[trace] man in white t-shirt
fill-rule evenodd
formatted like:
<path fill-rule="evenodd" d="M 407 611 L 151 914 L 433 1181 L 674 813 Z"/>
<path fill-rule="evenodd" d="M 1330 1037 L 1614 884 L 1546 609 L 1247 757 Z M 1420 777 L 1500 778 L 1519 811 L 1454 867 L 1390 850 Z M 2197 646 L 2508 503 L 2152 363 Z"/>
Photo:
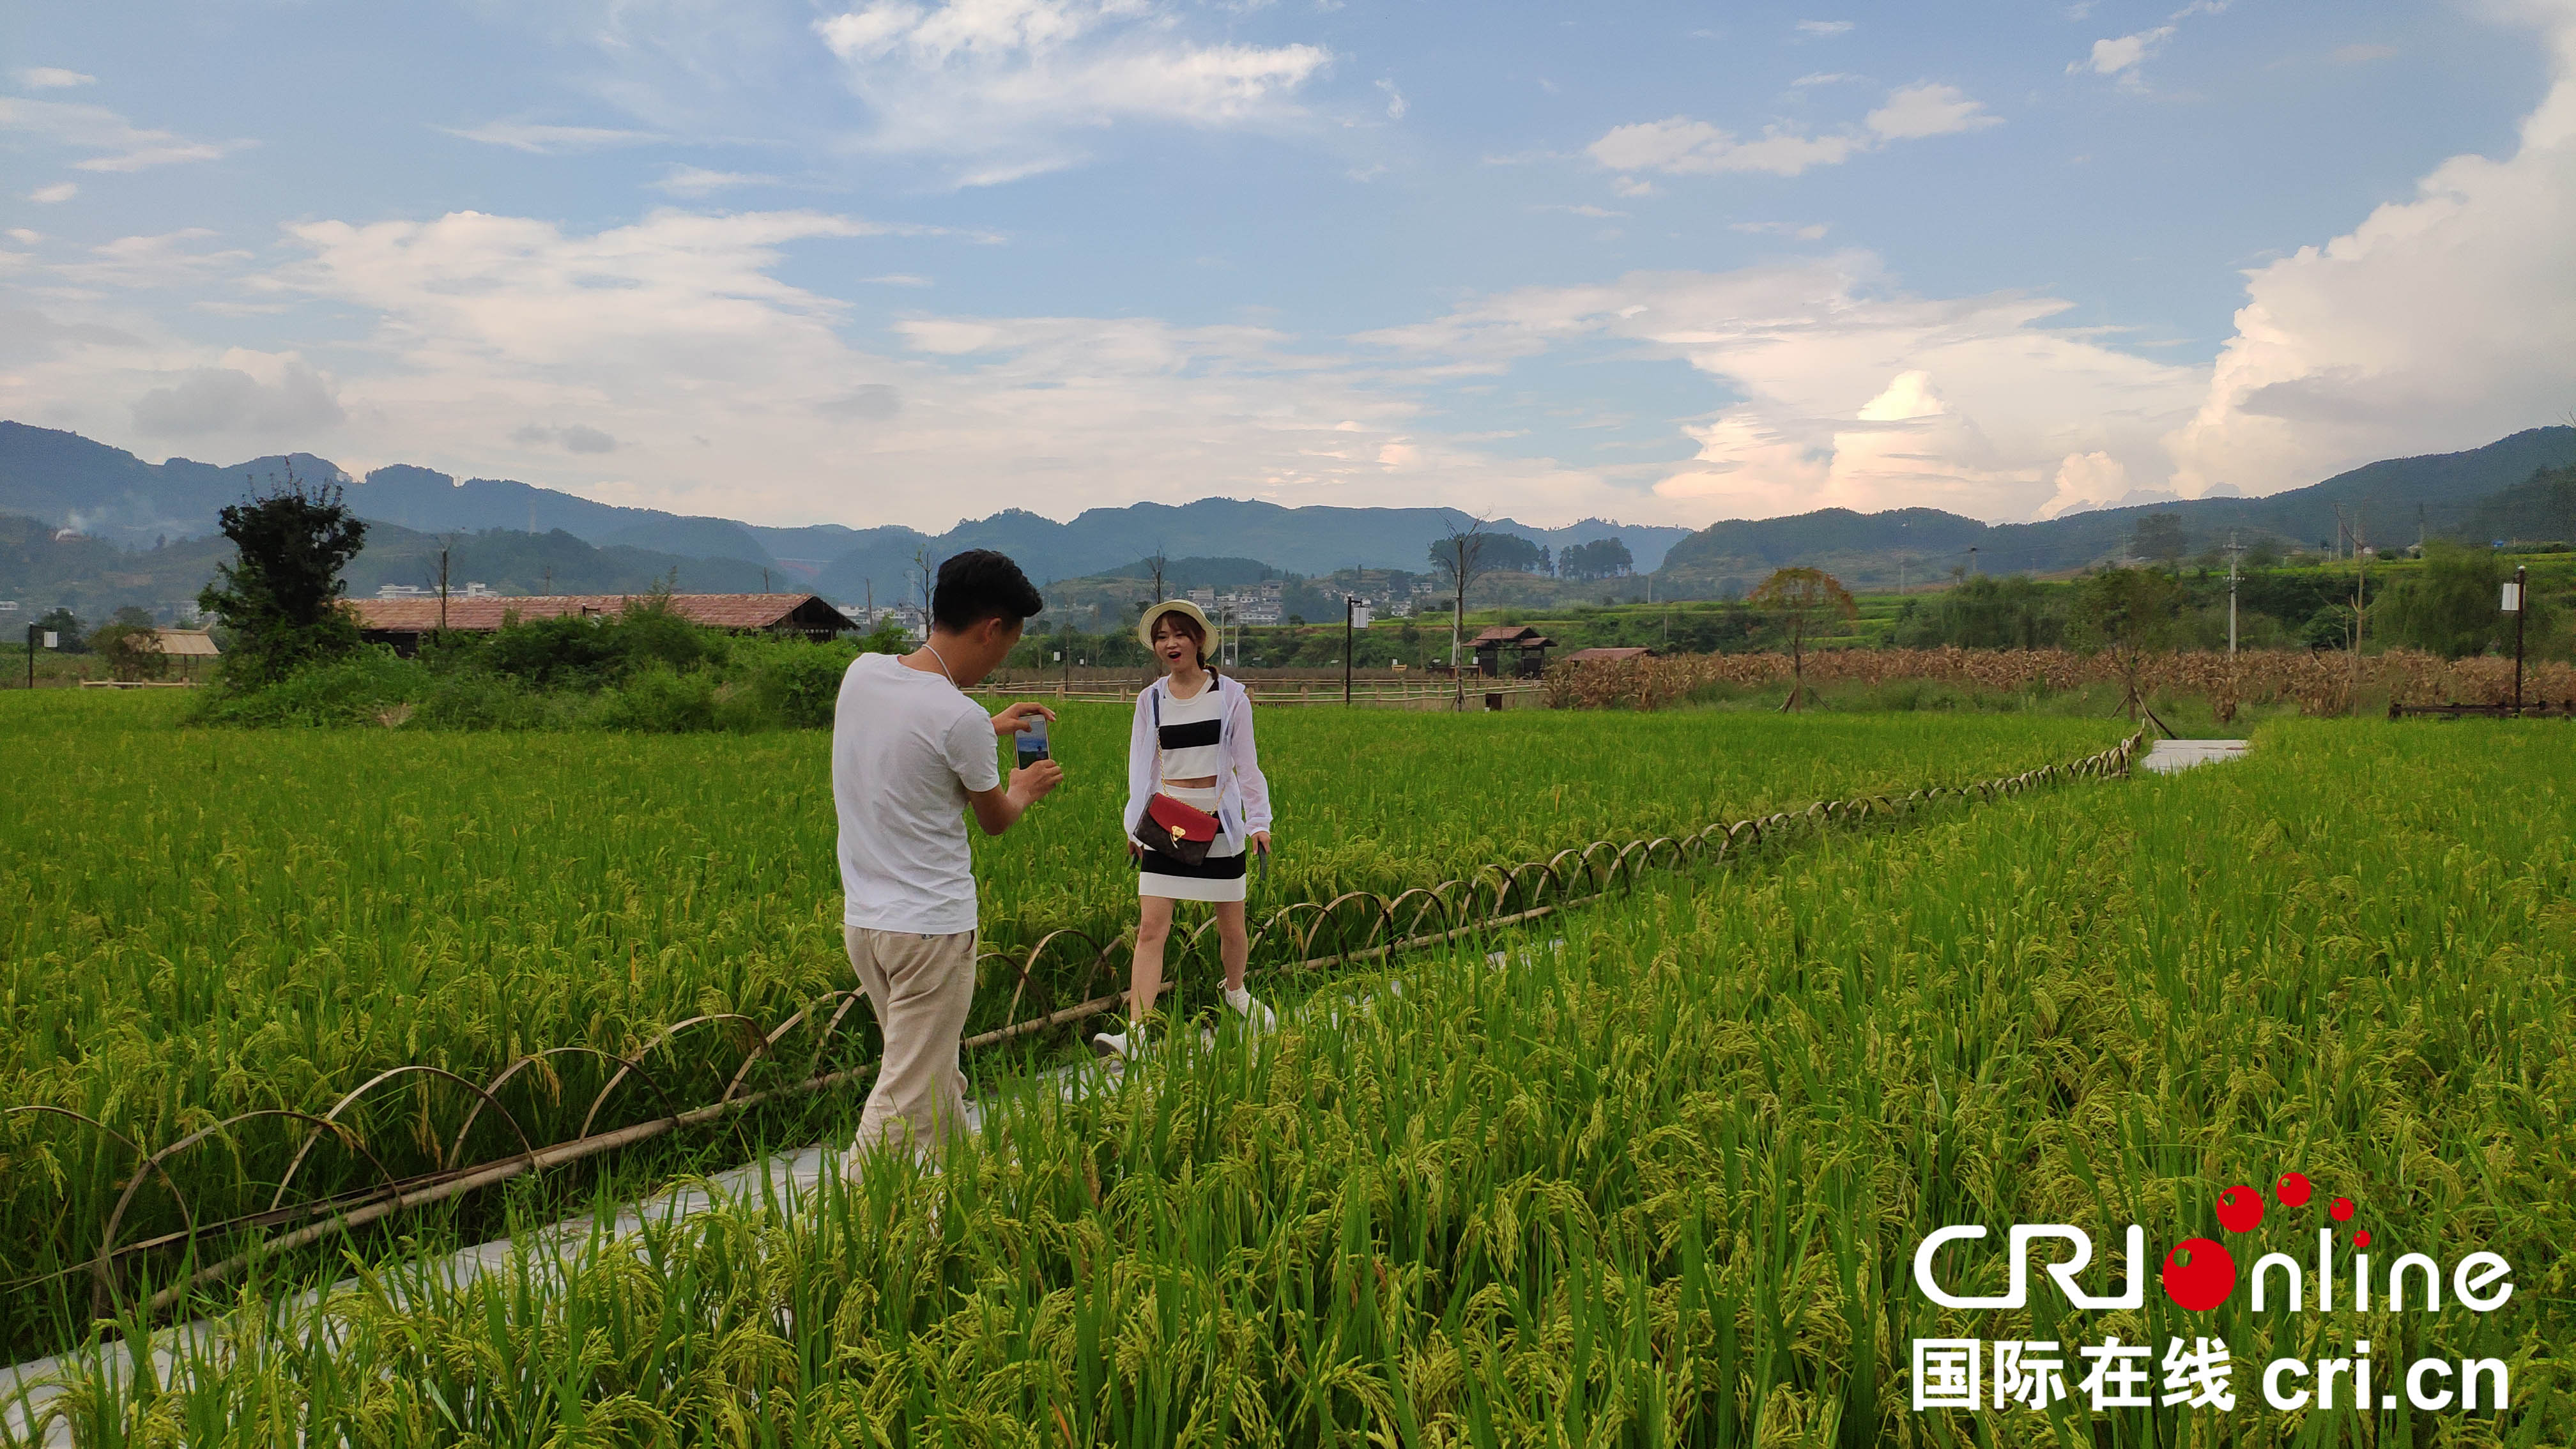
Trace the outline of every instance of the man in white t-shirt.
<path fill-rule="evenodd" d="M 1044 759 L 1001 778 L 995 743 L 1054 713 L 1030 702 L 989 715 L 962 691 L 980 682 L 1019 643 L 1025 619 L 1043 609 L 1043 599 L 1012 560 L 994 551 L 974 550 L 949 558 L 940 568 L 925 645 L 904 657 L 863 653 L 845 673 L 835 710 L 832 767 L 847 951 L 883 1030 L 885 1054 L 862 1116 L 855 1151 L 908 1140 L 918 1148 L 930 1148 L 963 1130 L 964 1080 L 957 1061 L 976 976 L 977 902 L 964 816 L 970 808 L 986 835 L 999 835 L 1062 780 L 1059 765 Z"/>

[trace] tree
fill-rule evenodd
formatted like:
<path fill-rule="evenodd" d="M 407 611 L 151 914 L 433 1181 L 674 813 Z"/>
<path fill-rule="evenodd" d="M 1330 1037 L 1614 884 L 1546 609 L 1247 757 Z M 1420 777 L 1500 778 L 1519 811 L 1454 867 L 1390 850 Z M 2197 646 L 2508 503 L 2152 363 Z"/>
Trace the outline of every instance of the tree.
<path fill-rule="evenodd" d="M 2490 550 L 2468 548 L 2442 539 L 2427 544 L 2423 567 L 2415 577 L 2401 581 L 2385 605 L 2393 616 L 2393 631 L 2399 642 L 2453 659 L 2485 653 L 2510 642 L 2512 619 L 2499 610 L 2501 587 L 2508 574 L 2501 561 Z M 2539 618 L 2524 621 L 2527 629 L 2541 624 Z"/>
<path fill-rule="evenodd" d="M 2138 557 L 2171 566 L 2178 562 L 2186 551 L 2185 529 L 2181 514 L 2158 513 L 2141 516 L 2134 525 L 2133 548 Z"/>
<path fill-rule="evenodd" d="M 1462 524 L 1452 521 L 1444 538 L 1431 546 L 1431 559 L 1436 568 L 1446 575 L 1453 594 L 1453 619 L 1449 660 L 1456 682 L 1455 710 L 1464 712 L 1464 672 L 1459 666 L 1465 595 L 1474 580 L 1486 571 L 1485 554 L 1496 535 L 1484 532 L 1481 518 Z"/>
<path fill-rule="evenodd" d="M 1603 579 L 1624 576 L 1634 568 L 1633 556 L 1624 541 L 1617 538 L 1604 538 L 1565 547 L 1558 555 L 1557 568 L 1559 576 L 1574 579 Z"/>
<path fill-rule="evenodd" d="M 1803 643 L 1808 634 L 1857 615 L 1857 606 L 1851 595 L 1833 576 L 1813 567 L 1795 567 L 1776 570 L 1747 598 L 1748 605 L 1785 625 L 1790 632 L 1793 660 L 1793 687 L 1782 707 L 1784 711 L 1799 709 L 1803 694 Z"/>
<path fill-rule="evenodd" d="M 218 567 L 215 580 L 199 595 L 199 606 L 234 632 L 235 642 L 223 665 L 226 680 L 251 689 L 273 683 L 304 664 L 354 652 L 360 642 L 355 620 L 337 605 L 346 588 L 340 571 L 362 549 L 367 526 L 352 513 L 337 485 L 308 486 L 290 472 L 282 483 L 219 511 L 219 530 L 236 546 L 237 558 Z"/>
<path fill-rule="evenodd" d="M 86 653 L 86 630 L 80 619 L 67 607 L 57 607 L 35 621 L 35 628 L 40 631 L 39 642 L 43 631 L 57 634 L 57 651 L 67 653 Z"/>
<path fill-rule="evenodd" d="M 2110 653 L 2124 683 L 2123 707 L 2134 722 L 2144 705 L 2140 685 L 2146 660 L 2151 654 L 2171 648 L 2180 616 L 2183 592 L 2177 582 L 2161 572 L 2140 568 L 2106 569 L 2077 583 L 2066 629 L 2067 642 L 2082 654 Z"/>
<path fill-rule="evenodd" d="M 1524 573 L 1545 575 L 1553 571 L 1549 550 L 1541 545 L 1515 534 L 1491 532 L 1483 535 L 1481 560 L 1484 571 Z M 1430 556 L 1435 567 L 1441 566 L 1446 540 L 1434 542 L 1430 547 Z"/>
<path fill-rule="evenodd" d="M 168 660 L 161 647 L 158 628 L 148 611 L 128 605 L 117 610 L 109 623 L 91 634 L 86 642 L 109 666 L 113 678 L 124 682 L 163 678 L 168 673 Z"/>

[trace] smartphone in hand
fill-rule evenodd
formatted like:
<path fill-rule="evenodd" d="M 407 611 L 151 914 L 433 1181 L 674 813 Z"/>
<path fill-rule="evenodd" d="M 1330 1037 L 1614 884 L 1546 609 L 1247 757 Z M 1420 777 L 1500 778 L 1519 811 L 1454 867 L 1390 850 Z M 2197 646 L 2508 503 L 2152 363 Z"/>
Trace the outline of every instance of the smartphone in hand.
<path fill-rule="evenodd" d="M 1049 759 L 1048 720 L 1042 715 L 1032 715 L 1027 718 L 1026 727 L 1014 736 L 1017 766 L 1025 769 L 1037 761 Z"/>

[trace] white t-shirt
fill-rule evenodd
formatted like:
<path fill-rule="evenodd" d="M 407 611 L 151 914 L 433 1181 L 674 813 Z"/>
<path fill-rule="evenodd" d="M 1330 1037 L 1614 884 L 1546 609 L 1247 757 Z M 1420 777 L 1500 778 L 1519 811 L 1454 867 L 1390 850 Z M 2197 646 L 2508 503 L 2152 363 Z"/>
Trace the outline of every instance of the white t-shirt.
<path fill-rule="evenodd" d="M 976 930 L 977 902 L 965 816 L 969 793 L 989 790 L 1001 783 L 991 718 L 941 674 L 910 669 L 890 654 L 862 654 L 847 670 L 837 699 L 833 733 L 832 771 L 846 926 L 940 936 Z"/>

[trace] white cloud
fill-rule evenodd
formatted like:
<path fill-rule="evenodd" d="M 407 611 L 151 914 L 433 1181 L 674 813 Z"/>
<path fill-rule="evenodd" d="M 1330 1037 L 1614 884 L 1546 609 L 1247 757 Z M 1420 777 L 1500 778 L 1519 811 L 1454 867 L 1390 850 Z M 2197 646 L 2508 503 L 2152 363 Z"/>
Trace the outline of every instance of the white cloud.
<path fill-rule="evenodd" d="M 2070 453 L 2060 461 L 2053 478 L 2055 493 L 2039 511 L 2041 517 L 2058 517 L 2071 512 L 2116 505 L 2135 491 L 2125 465 L 2107 452 Z"/>
<path fill-rule="evenodd" d="M 44 240 L 43 235 L 31 229 L 23 228 L 11 228 L 5 233 L 11 240 L 23 245 L 34 245 Z"/>
<path fill-rule="evenodd" d="M 148 391 L 133 402 L 130 413 L 137 431 L 156 438 L 229 434 L 291 434 L 334 426 L 344 419 L 331 382 L 293 354 L 268 355 L 234 349 L 224 355 L 222 366 L 188 369 L 175 383 Z"/>
<path fill-rule="evenodd" d="M 1855 29 L 1855 22 L 1847 20 L 1802 20 L 1797 22 L 1796 29 L 1803 34 L 1812 37 L 1834 37 L 1849 33 Z"/>
<path fill-rule="evenodd" d="M 771 175 L 717 171 L 684 164 L 675 165 L 662 177 L 652 183 L 653 188 L 677 196 L 702 197 L 720 190 L 743 186 L 774 184 L 778 178 Z"/>
<path fill-rule="evenodd" d="M 1985 112 L 1981 104 L 1953 86 L 1934 84 L 1918 84 L 1893 91 L 1883 106 L 1869 113 L 1865 121 L 1872 133 L 1888 140 L 1925 138 L 1980 129 L 2000 123 L 2001 119 Z"/>
<path fill-rule="evenodd" d="M 1802 223 L 1776 222 L 1739 222 L 1730 224 L 1730 230 L 1748 234 L 1785 236 L 1808 241 L 1820 240 L 1828 234 L 1829 226 L 1823 223 Z"/>
<path fill-rule="evenodd" d="M 40 187 L 26 195 L 28 200 L 41 204 L 57 204 L 71 199 L 79 193 L 77 184 L 69 182 L 59 182 Z"/>
<path fill-rule="evenodd" d="M 1713 380 L 1712 395 L 1733 398 L 1683 430 L 1699 445 L 1698 456 L 1657 481 L 1658 496 L 1707 516 L 1768 516 L 1836 505 L 1865 510 L 1922 504 L 1989 519 L 2022 519 L 2051 500 L 2057 464 L 2073 450 L 2156 466 L 2159 435 L 2189 413 L 2202 374 L 2117 353 L 2084 334 L 2043 325 L 2069 304 L 2013 294 L 1930 300 L 1899 293 L 1865 252 L 1757 267 L 1722 273 L 1638 273 L 1594 287 L 1520 289 L 1481 301 L 1430 324 L 1376 333 L 1373 339 L 1421 357 L 1495 369 L 1569 343 L 1609 339 L 1686 363 Z"/>
<path fill-rule="evenodd" d="M 54 275 L 82 286 L 133 290 L 194 285 L 239 270 L 253 255 L 242 249 L 207 250 L 201 244 L 216 233 L 204 228 L 186 228 L 170 233 L 124 237 L 90 248 L 84 259 L 58 264 L 51 269 Z"/>
<path fill-rule="evenodd" d="M 2369 459 L 2472 447 L 2514 430 L 2562 420 L 2576 394 L 2576 267 L 2569 264 L 2566 238 L 2576 234 L 2576 2 L 2554 0 L 2524 8 L 2545 26 L 2552 87 L 2521 127 L 2518 150 L 2502 160 L 2464 154 L 2444 162 L 2418 183 L 2414 199 L 2382 205 L 2350 232 L 2248 273 L 2247 297 L 2196 416 L 2171 438 L 2178 489 L 2194 495 L 2223 482 L 2252 495 L 2304 484 Z"/>
<path fill-rule="evenodd" d="M 1814 165 L 1839 163 L 1862 143 L 1852 134 L 1811 137 L 1776 127 L 1750 142 L 1709 123 L 1676 115 L 1661 121 L 1635 123 L 1613 128 L 1589 146 L 1589 154 L 1602 165 L 1618 171 L 1654 170 L 1674 174 L 1711 174 L 1758 171 L 1791 177 Z"/>
<path fill-rule="evenodd" d="M 1293 97 L 1331 62 L 1321 46 L 1200 43 L 1180 37 L 1181 17 L 1146 0 L 959 0 L 929 6 L 908 0 L 878 1 L 815 23 L 815 32 L 844 65 L 850 86 L 873 110 L 876 123 L 863 142 L 874 149 L 973 159 L 958 175 L 966 184 L 992 184 L 1067 166 L 1082 156 L 1075 135 L 1128 122 L 1152 122 L 1212 128 L 1284 122 L 1298 114 Z M 1390 113 L 1401 114 L 1401 97 L 1390 100 Z"/>
<path fill-rule="evenodd" d="M 257 143 L 246 140 L 211 142 L 190 140 L 166 131 L 136 127 L 111 109 L 91 105 L 0 97 L 0 129 L 22 132 L 71 150 L 104 152 L 73 163 L 75 169 L 99 172 L 132 172 L 162 165 L 217 159 Z"/>
<path fill-rule="evenodd" d="M 34 89 L 56 89 L 71 88 L 95 83 L 97 77 L 64 68 L 50 67 L 28 67 L 15 73 L 22 84 Z"/>
<path fill-rule="evenodd" d="M 1814 72 L 1800 77 L 1791 83 L 1794 88 L 1802 88 L 1863 80 L 1861 76 L 1848 73 Z"/>
<path fill-rule="evenodd" d="M 472 128 L 434 127 L 443 133 L 476 142 L 539 155 L 579 154 L 605 148 L 646 143 L 664 139 L 654 133 L 627 129 L 494 121 Z"/>
<path fill-rule="evenodd" d="M 1615 127 L 1591 144 L 1588 153 L 1602 165 L 1620 172 L 1653 171 L 1683 175 L 1757 172 L 1793 177 L 1812 167 L 1834 165 L 1890 141 L 1918 139 L 1979 129 L 2000 122 L 1956 87 L 1926 83 L 1892 90 L 1884 104 L 1867 115 L 1863 126 L 1826 134 L 1808 134 L 1775 124 L 1757 138 L 1745 139 L 1712 124 L 1682 116 Z"/>
<path fill-rule="evenodd" d="M 1088 506 L 1221 495 L 1360 505 L 1402 498 L 1546 519 L 1684 512 L 1599 471 L 1504 455 L 1421 427 L 1412 382 L 1344 354 L 1306 352 L 1283 334 L 1256 326 L 1185 327 L 1143 318 L 911 316 L 890 348 L 867 349 L 840 331 L 842 304 L 779 280 L 790 248 L 831 247 L 836 262 L 900 227 L 810 212 L 710 216 L 674 211 L 592 234 L 533 219 L 461 213 L 426 221 L 301 224 L 287 232 L 299 260 L 250 274 L 251 295 L 294 304 L 331 327 L 357 317 L 362 331 L 337 342 L 319 392 L 344 418 L 335 427 L 302 379 L 167 337 L 118 353 L 47 335 L 45 359 L 0 373 L 0 414 L 112 437 L 146 424 L 158 434 L 220 436 L 227 451 L 309 447 L 326 431 L 340 463 L 411 460 L 462 474 L 523 477 L 607 500 L 779 522 L 906 522 L 934 528 L 1034 497 L 1058 517 Z"/>
<path fill-rule="evenodd" d="M 2087 59 L 2069 65 L 2070 72 L 2087 69 L 2098 75 L 2119 76 L 2132 71 L 2160 49 L 2175 32 L 2175 27 L 2168 25 L 2116 38 L 2105 38 L 2095 42 Z"/>
<path fill-rule="evenodd" d="M 541 446 L 558 443 L 570 453 L 591 455 L 604 454 L 615 450 L 618 442 L 611 434 L 579 423 L 559 427 L 531 424 L 512 430 L 511 440 L 524 446 Z"/>
<path fill-rule="evenodd" d="M 1391 79 L 1381 79 L 1375 84 L 1387 97 L 1386 114 L 1389 120 L 1402 120 L 1410 109 L 1405 98 Z"/>

